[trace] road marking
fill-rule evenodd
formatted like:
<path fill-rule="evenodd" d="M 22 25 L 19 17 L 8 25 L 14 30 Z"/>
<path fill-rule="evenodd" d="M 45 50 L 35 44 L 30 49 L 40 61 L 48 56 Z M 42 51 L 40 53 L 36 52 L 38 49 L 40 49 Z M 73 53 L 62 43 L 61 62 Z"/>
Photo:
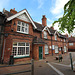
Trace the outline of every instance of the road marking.
<path fill-rule="evenodd" d="M 66 65 L 57 63 L 52 62 L 52 64 L 61 65 L 61 66 L 70 67 L 70 65 Z"/>
<path fill-rule="evenodd" d="M 65 75 L 57 69 L 49 63 L 47 63 L 50 67 L 56 71 L 59 75 Z"/>

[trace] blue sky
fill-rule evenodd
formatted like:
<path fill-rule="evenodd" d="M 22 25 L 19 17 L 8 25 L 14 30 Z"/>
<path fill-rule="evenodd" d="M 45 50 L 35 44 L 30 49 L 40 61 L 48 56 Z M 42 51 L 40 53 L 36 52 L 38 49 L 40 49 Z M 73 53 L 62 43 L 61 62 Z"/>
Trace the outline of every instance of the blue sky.
<path fill-rule="evenodd" d="M 15 10 L 19 12 L 20 11 L 26 8 L 34 21 L 41 23 L 42 21 L 41 22 L 42 16 L 42 15 L 46 15 L 47 21 L 47 25 L 50 27 L 52 23 L 60 17 L 62 17 L 63 13 L 63 8 L 65 4 L 66 3 L 70 0 L 0 0 L 0 11 L 4 10 L 2 9 L 4 8 L 9 11 L 11 11 L 9 10 L 15 8 Z M 60 30 L 58 28 L 58 24 L 56 24 L 54 28 L 58 30 Z"/>

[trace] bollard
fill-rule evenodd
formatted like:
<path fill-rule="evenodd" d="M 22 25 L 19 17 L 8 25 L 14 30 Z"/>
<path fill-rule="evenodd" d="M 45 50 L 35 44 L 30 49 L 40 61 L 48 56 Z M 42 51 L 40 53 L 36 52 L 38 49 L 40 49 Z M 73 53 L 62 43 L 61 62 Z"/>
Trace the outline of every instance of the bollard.
<path fill-rule="evenodd" d="M 73 67 L 72 58 L 72 56 L 70 52 L 70 56 L 71 64 L 71 68 L 73 71 Z"/>
<path fill-rule="evenodd" d="M 30 60 L 32 61 L 32 63 L 31 66 L 32 64 L 31 69 L 31 75 L 34 75 L 34 59 Z"/>

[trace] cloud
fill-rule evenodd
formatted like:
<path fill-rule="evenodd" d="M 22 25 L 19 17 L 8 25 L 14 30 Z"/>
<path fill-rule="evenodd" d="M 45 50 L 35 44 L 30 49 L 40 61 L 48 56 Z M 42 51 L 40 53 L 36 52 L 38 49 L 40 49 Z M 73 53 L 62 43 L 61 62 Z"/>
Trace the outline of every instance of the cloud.
<path fill-rule="evenodd" d="M 50 11 L 52 14 L 57 16 L 58 18 L 60 14 L 61 16 L 63 14 L 63 10 L 64 6 L 69 0 L 61 0 L 63 1 L 59 0 L 55 0 L 55 2 L 50 10 Z"/>
<path fill-rule="evenodd" d="M 39 4 L 38 8 L 41 8 L 43 6 L 44 2 L 44 0 L 38 0 L 38 4 Z"/>
<path fill-rule="evenodd" d="M 0 11 L 7 6 L 8 6 L 10 0 L 1 0 L 0 3 Z"/>

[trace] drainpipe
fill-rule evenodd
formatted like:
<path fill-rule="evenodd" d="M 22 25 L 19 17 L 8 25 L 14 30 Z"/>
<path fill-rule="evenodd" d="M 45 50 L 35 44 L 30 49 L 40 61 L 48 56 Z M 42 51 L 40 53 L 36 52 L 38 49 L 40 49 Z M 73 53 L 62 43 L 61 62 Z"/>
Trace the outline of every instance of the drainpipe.
<path fill-rule="evenodd" d="M 5 47 L 6 39 L 4 39 L 4 44 L 3 49 L 2 60 L 2 65 L 4 60 L 4 55 Z"/>
<path fill-rule="evenodd" d="M 52 34 L 51 36 L 51 44 L 52 56 L 53 56 L 52 44 Z"/>

